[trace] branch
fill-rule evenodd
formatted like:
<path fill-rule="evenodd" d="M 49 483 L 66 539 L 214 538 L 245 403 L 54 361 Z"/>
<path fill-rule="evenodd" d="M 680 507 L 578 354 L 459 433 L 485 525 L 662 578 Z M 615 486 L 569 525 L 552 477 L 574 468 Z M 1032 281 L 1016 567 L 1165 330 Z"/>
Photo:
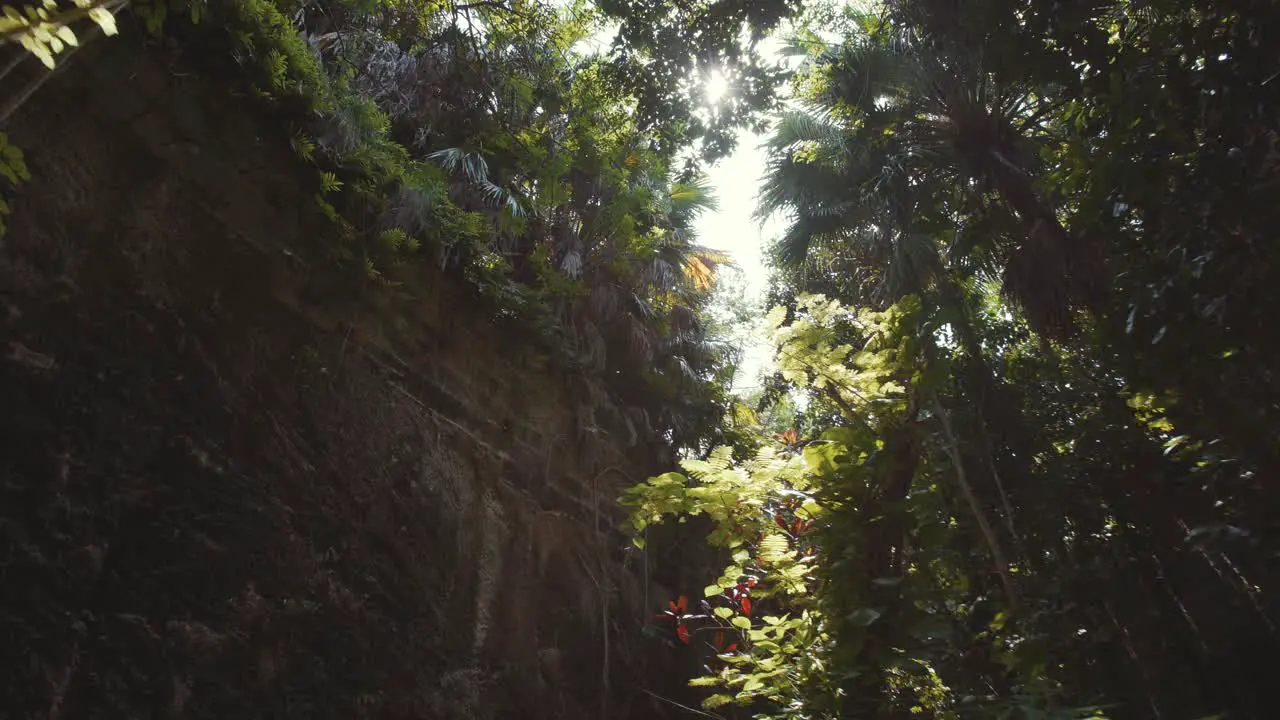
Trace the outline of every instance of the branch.
<path fill-rule="evenodd" d="M 474 2 L 454 6 L 454 11 L 463 11 L 478 8 L 489 8 L 502 10 L 516 14 L 515 10 L 499 0 L 478 0 Z"/>
<path fill-rule="evenodd" d="M 32 25 L 22 25 L 0 32 L 0 43 L 14 42 L 18 38 L 30 34 L 36 25 L 66 26 L 75 21 L 89 16 L 95 10 L 104 8 L 114 12 L 127 3 L 127 0 L 95 0 L 91 5 L 70 9 L 52 16 L 46 20 L 34 21 Z"/>
<path fill-rule="evenodd" d="M 871 424 L 858 413 L 839 393 L 833 385 L 829 385 L 825 388 L 827 397 L 839 407 L 843 413 L 851 419 L 856 421 L 873 434 L 877 433 Z"/>
<path fill-rule="evenodd" d="M 725 720 L 724 716 L 710 713 L 687 706 L 657 694 L 645 688 L 641 687 L 639 689 L 654 698 L 670 704 L 678 708 L 697 715 L 710 718 L 717 720 Z"/>
<path fill-rule="evenodd" d="M 51 70 L 41 73 L 27 82 L 21 90 L 5 102 L 0 108 L 0 126 L 7 122 L 10 117 L 47 81 L 62 71 L 67 66 L 67 61 L 89 41 L 99 36 L 102 32 L 101 28 L 96 25 L 86 34 L 81 38 L 79 44 L 71 48 L 61 55 L 59 63 Z M 21 51 L 21 58 L 28 54 L 25 49 Z M 10 69 L 18 63 L 10 64 Z"/>

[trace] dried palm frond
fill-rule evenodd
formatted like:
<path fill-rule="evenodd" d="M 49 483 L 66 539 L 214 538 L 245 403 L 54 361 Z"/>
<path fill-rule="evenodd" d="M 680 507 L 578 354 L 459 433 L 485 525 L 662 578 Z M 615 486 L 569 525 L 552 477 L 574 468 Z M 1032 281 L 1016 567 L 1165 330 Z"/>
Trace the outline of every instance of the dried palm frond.
<path fill-rule="evenodd" d="M 581 253 L 576 249 L 571 249 L 565 253 L 560 262 L 560 269 L 566 275 L 573 278 L 577 278 L 581 276 L 583 268 L 583 263 Z"/>
<path fill-rule="evenodd" d="M 628 314 L 627 319 L 628 325 L 627 346 L 632 356 L 638 358 L 647 365 L 652 362 L 654 353 L 654 340 L 652 327 L 634 315 Z"/>
<path fill-rule="evenodd" d="M 714 285 L 716 274 L 716 265 L 729 262 L 730 258 L 726 254 L 713 251 L 698 251 L 689 254 L 686 259 L 684 267 L 685 276 L 690 280 L 696 290 L 703 291 L 708 290 Z"/>

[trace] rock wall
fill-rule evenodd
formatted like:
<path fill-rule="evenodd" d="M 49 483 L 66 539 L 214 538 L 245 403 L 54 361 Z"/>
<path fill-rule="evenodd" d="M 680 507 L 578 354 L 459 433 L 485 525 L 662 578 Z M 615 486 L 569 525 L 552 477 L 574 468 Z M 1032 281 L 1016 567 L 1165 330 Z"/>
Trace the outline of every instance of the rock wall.
<path fill-rule="evenodd" d="M 641 644 L 639 628 L 658 601 L 615 530 L 614 493 L 655 468 L 606 429 L 585 427 L 577 411 L 583 401 L 572 377 L 544 366 L 514 328 L 493 325 L 461 283 L 433 276 L 424 297 L 398 311 L 414 342 L 386 341 L 379 312 L 367 303 L 338 301 L 343 280 L 299 259 L 330 232 L 318 213 L 282 122 L 253 113 L 247 100 L 190 68 L 188 60 L 127 35 L 90 45 L 2 128 L 25 152 L 34 178 L 13 196 L 10 228 L 0 250 L 0 601 L 0 717 L 597 718 L 662 717 L 671 713 L 686 675 L 660 643 Z"/>

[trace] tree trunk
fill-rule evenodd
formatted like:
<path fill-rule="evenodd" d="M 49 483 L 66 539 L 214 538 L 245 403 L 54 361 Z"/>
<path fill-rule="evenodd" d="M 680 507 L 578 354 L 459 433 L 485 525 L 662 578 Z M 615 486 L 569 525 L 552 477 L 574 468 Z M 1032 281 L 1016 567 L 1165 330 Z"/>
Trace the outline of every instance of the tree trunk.
<path fill-rule="evenodd" d="M 1071 313 L 1074 308 L 1097 312 L 1104 292 L 1100 254 L 1094 245 L 1072 235 L 1059 221 L 1056 210 L 1043 200 L 1035 190 L 1032 177 L 1021 167 L 1013 148 L 992 148 L 987 177 L 1002 199 L 1016 214 L 1028 234 L 1023 242 L 1011 255 L 1005 268 L 1004 289 L 1022 308 L 1035 332 L 1055 337 L 1067 336 L 1075 329 Z"/>
<path fill-rule="evenodd" d="M 984 539 L 1000 577 L 1012 611 L 1016 611 L 1020 604 L 1020 595 L 1011 575 L 1008 557 L 992 528 L 984 508 L 968 481 L 959 449 L 958 442 L 951 426 L 949 415 L 936 396 L 933 397 L 934 408 L 939 417 L 946 442 L 945 451 L 954 466 L 957 482 Z"/>

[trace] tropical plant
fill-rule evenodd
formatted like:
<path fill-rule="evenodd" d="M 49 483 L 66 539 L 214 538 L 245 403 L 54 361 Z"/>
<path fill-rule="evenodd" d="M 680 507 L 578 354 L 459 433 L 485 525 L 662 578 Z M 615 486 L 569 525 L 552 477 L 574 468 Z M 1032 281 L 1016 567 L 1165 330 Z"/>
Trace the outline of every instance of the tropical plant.
<path fill-rule="evenodd" d="M 892 16 L 858 16 L 858 31 L 829 49 L 811 42 L 812 61 L 799 86 L 800 106 L 781 115 L 770 142 L 772 164 L 762 196 L 761 214 L 791 213 L 795 219 L 778 247 L 778 259 L 790 265 L 808 258 L 815 240 L 821 246 L 813 260 L 844 282 L 871 283 L 884 296 L 921 290 L 936 275 L 942 253 L 970 262 L 981 259 L 974 269 L 1002 279 L 1004 289 L 1039 331 L 1061 332 L 1072 326 L 1071 309 L 1097 306 L 1102 270 L 1098 253 L 1066 230 L 1051 199 L 1038 190 L 1039 146 L 1047 140 L 1035 123 L 1052 104 L 1039 89 L 1003 79 L 997 70 L 983 65 L 981 56 L 921 34 L 909 19 Z"/>
<path fill-rule="evenodd" d="M 822 688 L 789 681 L 794 661 L 765 681 L 766 711 L 790 717 L 1083 717 L 1105 711 L 1110 718 L 1268 716 L 1259 668 L 1236 661 L 1274 637 L 1276 616 L 1273 513 L 1277 496 L 1262 480 L 1276 468 L 1270 356 L 1273 263 L 1258 252 L 1257 238 L 1275 211 L 1275 137 L 1261 129 L 1278 109 L 1260 49 L 1280 28 L 1275 8 L 1261 3 L 1174 3 L 905 0 L 869 16 L 840 10 L 842 38 L 805 28 L 794 48 L 808 54 L 791 107 L 776 120 L 761 213 L 784 213 L 792 223 L 775 247 L 774 295 L 801 344 L 780 356 L 771 394 L 802 400 L 806 491 L 823 510 L 813 535 L 815 580 L 804 600 L 820 610 L 825 679 L 837 678 L 836 710 L 821 709 Z M 898 349 L 888 388 L 856 385 L 887 336 Z M 888 311 L 900 320 L 867 337 L 865 311 Z M 692 489 L 720 483 L 712 476 L 678 484 Z M 813 303 L 817 291 L 839 304 Z"/>

